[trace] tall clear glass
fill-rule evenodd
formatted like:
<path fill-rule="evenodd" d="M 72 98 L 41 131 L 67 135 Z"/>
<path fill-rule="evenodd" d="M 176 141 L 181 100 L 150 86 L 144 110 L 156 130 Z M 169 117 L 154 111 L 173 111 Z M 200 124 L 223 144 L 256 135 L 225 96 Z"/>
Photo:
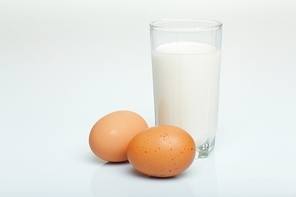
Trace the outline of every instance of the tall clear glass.
<path fill-rule="evenodd" d="M 189 132 L 194 139 L 197 147 L 198 158 L 207 157 L 213 149 L 215 144 L 215 136 L 217 128 L 218 114 L 219 88 L 221 50 L 222 30 L 222 23 L 214 20 L 192 19 L 167 19 L 163 20 L 155 21 L 150 24 L 151 46 L 152 59 L 153 79 L 156 125 L 168 124 L 177 126 Z"/>

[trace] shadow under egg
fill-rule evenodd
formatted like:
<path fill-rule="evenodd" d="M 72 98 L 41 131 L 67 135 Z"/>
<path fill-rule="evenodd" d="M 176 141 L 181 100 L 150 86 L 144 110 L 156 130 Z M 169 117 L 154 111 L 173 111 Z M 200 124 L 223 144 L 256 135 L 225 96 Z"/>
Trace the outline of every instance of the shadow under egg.
<path fill-rule="evenodd" d="M 161 178 L 149 176 L 142 173 L 133 168 L 129 162 L 116 163 L 108 162 L 101 166 L 100 166 L 94 174 L 91 181 L 91 189 L 94 196 L 101 197 L 111 197 L 115 196 L 126 197 L 135 197 L 142 196 L 140 197 L 163 196 L 173 197 L 182 196 L 191 197 L 195 196 L 192 189 L 186 182 L 181 179 L 177 177 Z"/>

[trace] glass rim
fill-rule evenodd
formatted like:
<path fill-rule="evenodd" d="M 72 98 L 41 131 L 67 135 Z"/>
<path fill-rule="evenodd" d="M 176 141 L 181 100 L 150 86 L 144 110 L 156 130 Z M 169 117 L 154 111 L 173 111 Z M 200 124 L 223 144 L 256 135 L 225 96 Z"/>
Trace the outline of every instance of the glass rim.
<path fill-rule="evenodd" d="M 149 24 L 151 28 L 159 30 L 168 31 L 206 31 L 210 30 L 217 29 L 221 28 L 223 24 L 220 22 L 216 20 L 207 19 L 191 18 L 167 18 L 169 19 L 165 19 L 157 20 L 153 21 Z M 206 23 L 209 25 L 205 26 L 187 27 L 182 27 L 175 25 L 177 26 L 171 27 L 163 27 L 163 24 L 166 23 L 175 23 L 177 22 L 197 22 Z"/>

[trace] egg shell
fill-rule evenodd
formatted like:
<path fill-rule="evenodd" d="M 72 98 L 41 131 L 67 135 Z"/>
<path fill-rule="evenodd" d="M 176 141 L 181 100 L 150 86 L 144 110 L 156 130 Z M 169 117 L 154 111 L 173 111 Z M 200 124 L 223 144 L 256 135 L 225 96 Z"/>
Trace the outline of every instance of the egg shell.
<path fill-rule="evenodd" d="M 90 132 L 89 139 L 89 144 L 92 151 L 96 156 L 104 160 L 111 162 L 122 162 L 127 161 L 127 157 L 126 153 L 128 144 L 133 137 L 138 133 L 148 128 L 146 121 L 138 114 L 130 111 L 124 110 L 120 110 L 108 114 L 103 117 L 96 122 L 92 128 Z"/>
<path fill-rule="evenodd" d="M 139 133 L 133 137 L 128 146 L 127 151 L 127 156 L 129 161 L 135 169 L 147 175 L 157 177 L 168 177 L 175 176 L 183 172 L 191 165 L 195 158 L 196 150 L 195 144 L 193 138 L 184 130 L 178 127 L 173 126 L 169 125 L 161 125 L 159 126 L 151 127 Z"/>

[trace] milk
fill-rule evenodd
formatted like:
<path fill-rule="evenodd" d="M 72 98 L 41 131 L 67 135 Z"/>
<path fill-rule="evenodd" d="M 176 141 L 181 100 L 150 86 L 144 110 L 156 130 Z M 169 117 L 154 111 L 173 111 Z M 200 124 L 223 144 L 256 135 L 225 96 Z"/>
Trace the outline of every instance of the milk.
<path fill-rule="evenodd" d="M 197 147 L 204 146 L 213 146 L 217 124 L 218 104 L 219 88 L 220 58 L 221 54 L 220 50 L 208 44 L 195 42 L 175 42 L 173 43 L 168 43 L 157 46 L 152 52 L 153 76 L 156 125 L 168 124 L 180 127 L 189 132 L 194 139 Z"/>

